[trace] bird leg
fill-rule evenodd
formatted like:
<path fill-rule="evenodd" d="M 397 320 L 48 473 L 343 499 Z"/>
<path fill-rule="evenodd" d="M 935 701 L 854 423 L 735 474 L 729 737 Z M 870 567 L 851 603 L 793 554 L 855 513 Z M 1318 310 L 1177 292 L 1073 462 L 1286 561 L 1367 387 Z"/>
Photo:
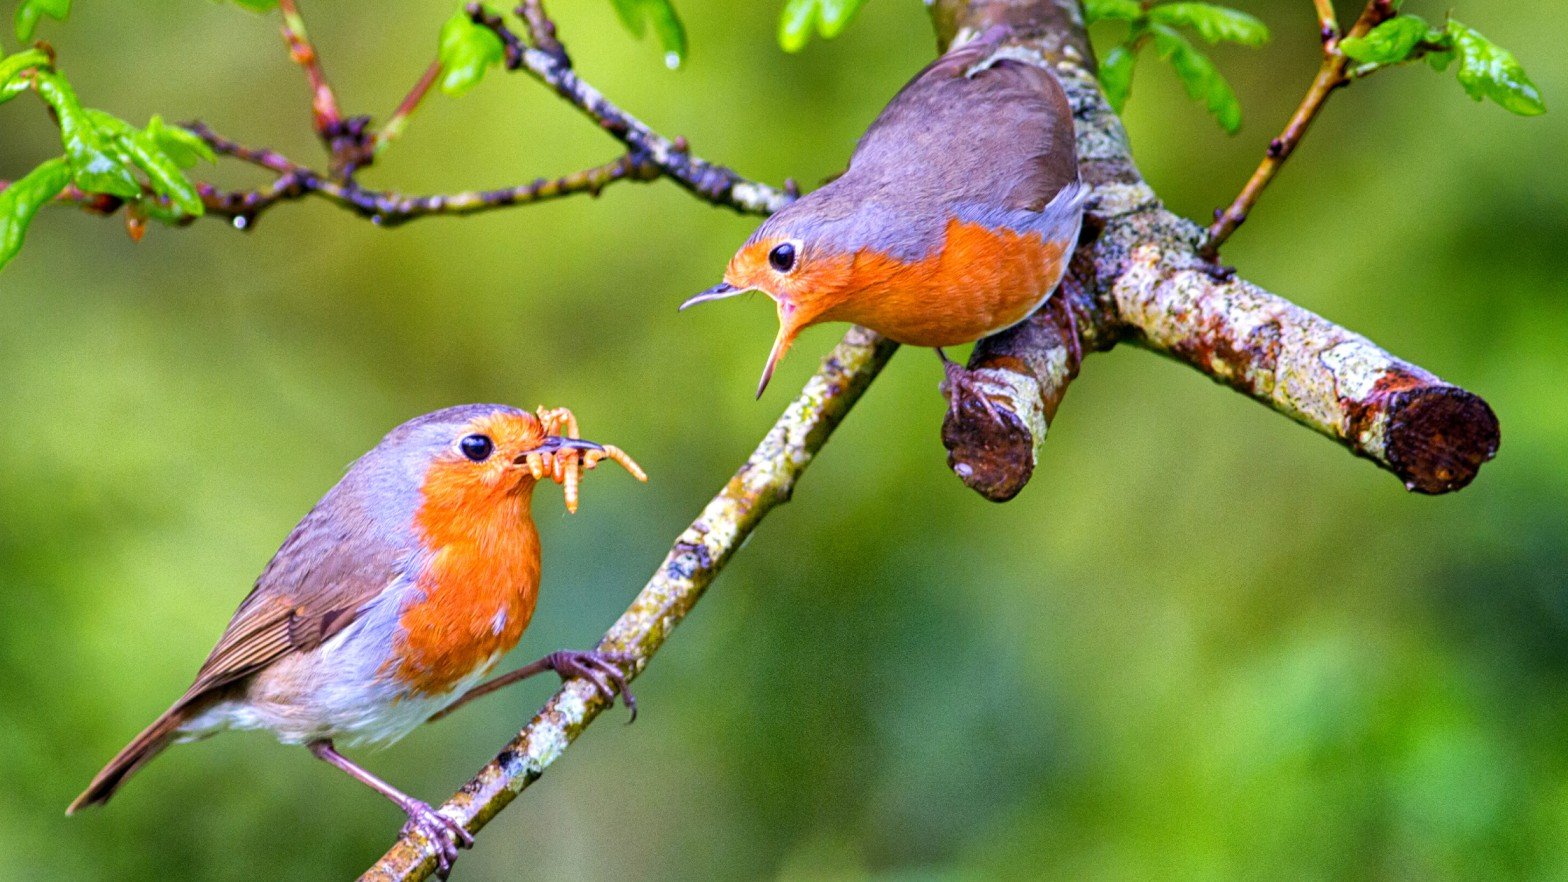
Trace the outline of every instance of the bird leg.
<path fill-rule="evenodd" d="M 941 347 L 935 349 L 944 367 L 945 379 L 941 386 L 941 390 L 949 399 L 949 414 L 956 417 L 960 409 L 962 399 L 967 396 L 978 399 L 991 419 L 999 423 L 1003 420 L 992 401 L 979 386 L 972 373 L 958 363 L 948 358 Z"/>
<path fill-rule="evenodd" d="M 459 848 L 470 847 L 474 844 L 473 836 L 456 821 L 439 813 L 428 804 L 405 794 L 337 752 L 331 740 L 311 741 L 307 746 L 314 756 L 333 765 L 387 798 L 405 812 L 408 818 L 403 831 L 416 830 L 435 846 L 439 877 L 445 879 L 457 857 Z"/>
<path fill-rule="evenodd" d="M 598 693 L 612 704 L 618 695 L 631 713 L 631 721 L 636 721 L 637 703 L 629 688 L 623 665 L 632 665 L 636 658 L 629 653 L 617 652 L 560 650 L 508 673 L 500 675 L 472 688 L 447 707 L 431 717 L 428 722 L 434 722 L 448 715 L 463 705 L 500 689 L 548 670 L 555 671 L 563 681 L 579 677 L 590 682 Z"/>

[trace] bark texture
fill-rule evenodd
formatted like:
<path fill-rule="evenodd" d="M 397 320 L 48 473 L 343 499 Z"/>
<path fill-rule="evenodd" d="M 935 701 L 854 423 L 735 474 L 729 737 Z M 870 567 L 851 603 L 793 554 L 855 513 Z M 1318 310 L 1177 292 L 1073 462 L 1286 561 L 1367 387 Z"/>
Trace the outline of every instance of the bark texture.
<path fill-rule="evenodd" d="M 978 343 L 967 368 L 1000 417 L 994 418 L 979 401 L 959 400 L 944 423 L 943 438 L 954 473 L 985 497 L 1000 501 L 1014 497 L 1029 480 L 1049 425 L 1077 369 L 1080 353 L 1105 350 L 1125 339 L 1164 353 L 1336 440 L 1395 474 L 1413 492 L 1442 493 L 1463 488 L 1498 450 L 1499 423 L 1485 400 L 1385 351 L 1367 339 L 1242 279 L 1202 258 L 1203 228 L 1168 211 L 1136 170 L 1124 129 L 1100 91 L 1077 0 L 936 0 L 931 10 L 941 44 L 968 39 L 994 23 L 1013 27 L 1015 54 L 1056 71 L 1073 105 L 1082 178 L 1095 189 L 1085 231 L 1060 294 L 1029 321 Z"/>

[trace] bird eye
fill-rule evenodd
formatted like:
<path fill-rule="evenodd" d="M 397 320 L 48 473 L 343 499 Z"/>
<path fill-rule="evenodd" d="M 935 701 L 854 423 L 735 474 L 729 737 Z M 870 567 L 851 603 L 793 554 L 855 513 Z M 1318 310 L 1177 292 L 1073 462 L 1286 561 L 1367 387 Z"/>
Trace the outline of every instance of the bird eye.
<path fill-rule="evenodd" d="M 476 462 L 481 462 L 487 459 L 493 451 L 494 447 L 492 439 L 482 434 L 473 434 L 463 437 L 459 443 L 460 451 L 469 459 Z"/>
<path fill-rule="evenodd" d="M 780 273 L 787 273 L 795 267 L 797 257 L 795 245 L 787 242 L 774 247 L 769 253 L 768 259 L 771 266 Z"/>

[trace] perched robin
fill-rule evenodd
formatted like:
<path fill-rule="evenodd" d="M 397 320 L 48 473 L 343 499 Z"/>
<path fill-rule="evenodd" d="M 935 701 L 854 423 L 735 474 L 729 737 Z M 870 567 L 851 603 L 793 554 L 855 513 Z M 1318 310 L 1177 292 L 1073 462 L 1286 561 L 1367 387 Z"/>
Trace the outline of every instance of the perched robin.
<path fill-rule="evenodd" d="M 644 481 L 642 469 L 619 449 L 578 439 L 576 420 L 566 409 L 526 411 L 502 405 L 466 405 L 439 410 L 404 423 L 358 460 L 292 531 L 244 600 L 188 690 L 110 762 L 66 811 L 106 802 L 130 775 L 173 742 L 199 739 L 230 729 L 269 729 L 284 743 L 298 744 L 389 798 L 408 814 L 409 824 L 437 844 L 442 875 L 472 838 L 460 825 L 364 770 L 337 752 L 333 743 L 389 743 L 468 699 L 544 670 L 587 679 L 612 701 L 618 693 L 635 712 L 618 654 L 560 651 L 484 685 L 476 685 L 519 640 L 534 611 L 540 575 L 540 546 L 529 508 L 537 481 L 548 477 L 564 485 L 568 509 L 575 510 L 580 472 L 610 458 Z"/>
<path fill-rule="evenodd" d="M 862 137 L 843 175 L 776 213 L 762 223 L 730 261 L 722 283 L 687 300 L 682 307 L 756 290 L 775 299 L 780 327 L 758 388 L 759 398 L 780 359 L 803 328 L 828 320 L 862 324 L 902 343 L 938 348 L 951 377 L 957 368 L 939 348 L 971 342 L 1024 320 L 1044 303 L 1059 282 L 1078 237 L 1087 188 L 1079 182 L 1071 109 L 1062 88 L 1050 71 L 1009 56 L 1002 45 L 1010 30 L 999 25 L 929 65 L 897 94 Z"/>

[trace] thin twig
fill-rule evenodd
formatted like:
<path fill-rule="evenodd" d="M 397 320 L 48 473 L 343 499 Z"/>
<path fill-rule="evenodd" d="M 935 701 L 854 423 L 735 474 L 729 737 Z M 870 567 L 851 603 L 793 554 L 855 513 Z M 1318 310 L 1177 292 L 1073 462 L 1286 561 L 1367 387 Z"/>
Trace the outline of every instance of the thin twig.
<path fill-rule="evenodd" d="M 525 70 L 567 100 L 634 152 L 645 154 L 670 178 L 684 188 L 710 202 L 728 205 L 739 211 L 770 213 L 778 210 L 798 196 L 798 191 L 788 181 L 783 191 L 748 181 L 729 169 L 692 155 L 684 138 L 667 139 L 605 98 L 599 91 L 579 78 L 566 59 L 527 45 L 497 16 L 492 16 L 480 3 L 470 3 L 466 8 L 473 21 L 494 31 L 505 44 L 508 69 Z"/>
<path fill-rule="evenodd" d="M 527 29 L 530 45 L 555 57 L 563 64 L 570 66 L 571 62 L 563 46 L 557 37 L 557 29 L 555 23 L 545 12 L 541 0 L 522 0 L 516 10 L 518 17 L 522 19 Z"/>
<path fill-rule="evenodd" d="M 1323 60 L 1306 94 L 1280 134 L 1269 142 L 1264 158 L 1233 202 L 1223 210 L 1216 211 L 1214 222 L 1209 226 L 1201 252 L 1206 259 L 1214 260 L 1223 244 L 1246 219 L 1263 192 L 1298 145 L 1331 94 L 1351 80 L 1346 73 L 1350 60 L 1339 48 L 1340 37 L 1328 29 L 1330 24 L 1337 33 L 1337 25 L 1332 22 L 1333 11 L 1327 0 L 1316 0 L 1321 21 L 1329 21 L 1324 25 Z M 1395 14 L 1390 0 L 1370 0 L 1346 36 L 1358 37 Z M 1322 19 L 1326 7 L 1329 19 Z"/>
<path fill-rule="evenodd" d="M 1320 38 L 1325 46 L 1325 54 L 1329 51 L 1328 47 L 1330 43 L 1337 41 L 1340 35 L 1337 16 L 1333 6 L 1333 0 L 1313 0 L 1319 25 Z"/>
<path fill-rule="evenodd" d="M 317 134 L 329 148 L 337 126 L 342 122 L 342 116 L 333 91 L 325 76 L 316 50 L 309 37 L 295 0 L 279 0 L 278 4 L 282 20 L 281 30 L 293 60 L 305 70 L 312 92 L 313 123 Z"/>
<path fill-rule="evenodd" d="M 279 176 L 271 185 L 256 191 L 222 191 L 204 184 L 198 186 L 209 214 L 231 219 L 237 228 L 250 229 L 261 212 L 279 202 L 315 195 L 388 227 L 426 216 L 459 216 L 579 194 L 597 195 L 607 186 L 618 181 L 654 181 L 661 171 L 643 155 L 627 154 L 604 164 L 552 179 L 541 178 L 527 184 L 505 188 L 433 195 L 412 195 L 367 189 L 350 180 L 337 180 L 291 162 L 276 151 L 244 147 L 198 122 L 185 125 L 218 152 L 276 172 Z"/>
<path fill-rule="evenodd" d="M 401 135 L 406 128 L 409 119 L 417 109 L 440 75 L 443 69 L 440 60 L 431 62 L 421 77 L 410 90 L 374 136 L 372 152 L 378 154 L 391 142 Z"/>
<path fill-rule="evenodd" d="M 631 654 L 636 660 L 629 673 L 640 673 L 746 539 L 773 508 L 789 499 L 799 477 L 898 346 L 858 326 L 852 328 L 794 400 L 737 473 L 682 534 L 646 586 L 598 644 L 598 650 Z M 564 684 L 523 730 L 439 809 L 475 834 L 544 772 L 609 704 L 586 680 L 572 680 Z M 425 880 L 436 867 L 429 842 L 416 832 L 402 834 L 390 850 L 361 876 L 361 882 Z"/>

